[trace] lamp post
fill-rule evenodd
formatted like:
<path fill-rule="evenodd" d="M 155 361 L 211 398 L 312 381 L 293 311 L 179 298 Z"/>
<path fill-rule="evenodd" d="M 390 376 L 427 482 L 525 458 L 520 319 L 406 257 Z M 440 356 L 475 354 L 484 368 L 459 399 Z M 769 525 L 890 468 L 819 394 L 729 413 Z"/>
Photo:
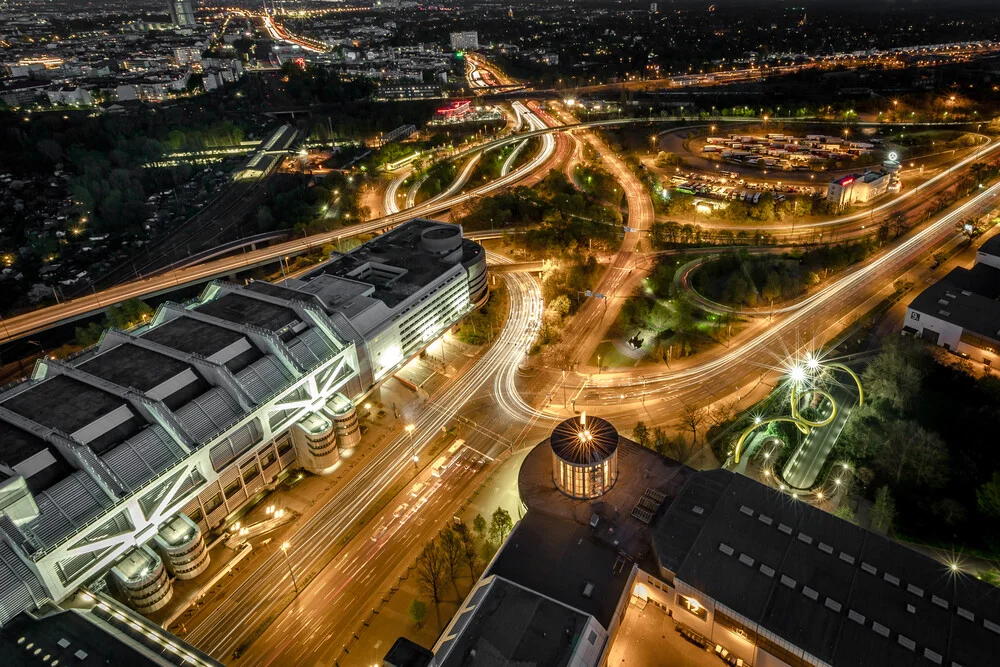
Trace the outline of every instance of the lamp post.
<path fill-rule="evenodd" d="M 413 437 L 413 433 L 415 429 L 415 425 L 411 423 L 405 426 L 404 429 L 409 436 L 410 441 L 412 458 L 415 470 L 417 468 L 418 457 L 415 450 L 415 445 Z"/>
<path fill-rule="evenodd" d="M 288 541 L 282 543 L 280 547 L 284 557 L 284 559 L 288 567 L 289 573 L 292 579 L 294 589 L 297 595 L 300 592 L 298 588 L 297 582 L 288 554 L 290 546 Z"/>

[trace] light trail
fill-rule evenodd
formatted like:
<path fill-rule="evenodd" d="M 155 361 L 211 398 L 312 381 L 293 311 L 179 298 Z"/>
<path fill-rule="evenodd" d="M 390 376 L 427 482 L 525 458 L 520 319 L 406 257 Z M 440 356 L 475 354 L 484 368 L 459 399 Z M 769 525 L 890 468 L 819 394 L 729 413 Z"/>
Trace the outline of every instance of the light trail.
<path fill-rule="evenodd" d="M 814 326 L 811 338 L 796 348 L 816 349 L 815 340 L 819 340 L 826 330 L 836 326 L 844 314 L 835 315 L 838 304 L 847 305 L 848 299 L 879 292 L 889 286 L 900 269 L 953 234 L 956 223 L 969 217 L 973 213 L 995 205 L 1000 188 L 1000 182 L 986 189 L 954 210 L 945 214 L 903 242 L 843 276 L 783 318 L 774 322 L 763 332 L 717 358 L 682 370 L 644 373 L 645 383 L 652 386 L 644 395 L 693 388 L 716 374 L 725 375 L 728 370 L 745 363 L 754 363 L 753 357 L 765 351 L 769 345 L 777 346 L 783 342 L 782 337 L 797 327 L 804 327 L 812 317 L 825 316 L 825 327 L 819 329 Z M 617 389 L 636 386 L 631 375 L 609 374 L 603 377 L 588 379 L 583 386 L 604 389 Z M 763 365 L 763 360 L 757 360 L 758 365 Z"/>
<path fill-rule="evenodd" d="M 542 304 L 537 282 L 526 276 L 511 274 L 511 312 L 497 341 L 463 374 L 455 379 L 433 398 L 433 409 L 423 409 L 412 419 L 414 448 L 420 454 L 438 437 L 442 428 L 455 419 L 461 409 L 497 375 L 512 376 L 524 358 L 539 328 Z M 330 545 L 335 544 L 364 516 L 375 508 L 375 502 L 381 494 L 398 484 L 412 467 L 410 436 L 404 432 L 374 453 L 371 461 L 312 517 L 301 525 L 288 539 L 292 546 L 289 555 L 293 569 L 302 575 L 321 570 L 328 562 Z M 289 575 L 281 553 L 275 552 L 267 557 L 255 574 L 233 590 L 219 606 L 198 623 L 185 639 L 216 657 L 227 658 L 252 632 L 261 619 L 274 612 L 290 589 Z M 531 294 L 531 298 L 515 298 L 523 289 Z"/>

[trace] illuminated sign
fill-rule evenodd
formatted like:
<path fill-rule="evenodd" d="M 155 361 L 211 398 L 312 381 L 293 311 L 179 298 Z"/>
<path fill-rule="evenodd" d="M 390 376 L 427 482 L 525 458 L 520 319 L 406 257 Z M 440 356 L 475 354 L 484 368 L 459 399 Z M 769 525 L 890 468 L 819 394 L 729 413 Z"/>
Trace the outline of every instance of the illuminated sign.
<path fill-rule="evenodd" d="M 853 183 L 855 179 L 853 177 L 849 178 L 845 178 L 841 180 L 841 186 L 845 186 L 849 185 Z"/>
<path fill-rule="evenodd" d="M 890 152 L 888 155 L 888 159 L 891 161 L 897 161 L 899 155 L 895 152 Z"/>
<path fill-rule="evenodd" d="M 707 609 L 694 598 L 681 595 L 678 595 L 678 601 L 680 606 L 685 610 L 695 616 L 703 620 L 707 619 Z"/>

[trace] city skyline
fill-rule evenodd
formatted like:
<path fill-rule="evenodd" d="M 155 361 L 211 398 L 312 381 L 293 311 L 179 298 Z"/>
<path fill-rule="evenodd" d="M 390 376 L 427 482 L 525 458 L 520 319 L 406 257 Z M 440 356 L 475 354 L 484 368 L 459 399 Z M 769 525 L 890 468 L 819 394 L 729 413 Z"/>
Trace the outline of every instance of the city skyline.
<path fill-rule="evenodd" d="M 154 0 L 112 6 L 11 0 L 0 5 L 0 567 L 0 645 L 16 664 L 378 665 L 416 667 L 510 663 L 557 665 L 986 665 L 1000 647 L 1000 473 L 990 449 L 1000 409 L 1000 88 L 1000 22 L 990 3 L 581 2 L 420 4 L 409 0 L 233 4 Z"/>

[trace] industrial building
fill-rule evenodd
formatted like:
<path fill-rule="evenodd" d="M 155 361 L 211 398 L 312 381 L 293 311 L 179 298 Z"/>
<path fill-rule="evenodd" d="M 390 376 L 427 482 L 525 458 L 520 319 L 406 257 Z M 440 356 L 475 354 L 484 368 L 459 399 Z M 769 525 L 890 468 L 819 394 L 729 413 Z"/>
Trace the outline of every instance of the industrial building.
<path fill-rule="evenodd" d="M 169 0 L 168 8 L 172 24 L 177 27 L 192 27 L 196 25 L 195 17 L 193 12 L 191 0 Z"/>
<path fill-rule="evenodd" d="M 990 366 L 1000 362 L 1000 248 L 1000 236 L 994 236 L 983 244 L 977 252 L 975 263 L 971 268 L 956 267 L 937 282 L 927 287 L 908 305 L 902 333 L 918 337 L 931 343 Z"/>
<path fill-rule="evenodd" d="M 974 577 L 742 475 L 723 469 L 695 471 L 620 437 L 617 450 L 621 468 L 616 484 L 598 499 L 574 499 L 558 489 L 552 478 L 553 456 L 546 440 L 525 457 L 517 484 L 526 511 L 429 653 L 401 638 L 387 653 L 384 664 L 399 667 L 506 664 L 538 664 L 589 667 L 624 662 L 625 649 L 616 651 L 616 643 L 645 646 L 652 656 L 673 642 L 690 642 L 732 665 L 787 667 L 938 665 L 958 667 L 993 664 L 1000 651 L 1000 590 Z M 656 628 L 653 636 L 629 637 L 628 627 Z M 631 615 L 663 615 L 639 627 Z"/>
<path fill-rule="evenodd" d="M 150 612 L 168 602 L 172 579 L 194 577 L 209 563 L 203 537 L 260 495 L 294 467 L 321 474 L 337 466 L 341 453 L 354 448 L 361 438 L 354 404 L 487 297 L 485 250 L 462 237 L 460 227 L 416 218 L 347 253 L 337 254 L 304 277 L 275 284 L 257 281 L 244 285 L 215 281 L 197 298 L 183 304 L 163 303 L 149 322 L 129 331 L 107 330 L 98 345 L 66 359 L 41 359 L 30 377 L 0 391 L 0 624 L 48 602 L 60 603 L 85 583 L 95 590 L 109 589 L 135 609 Z"/>
<path fill-rule="evenodd" d="M 469 31 L 465 32 L 456 32 L 450 33 L 450 44 L 452 49 L 457 51 L 464 50 L 477 50 L 479 47 L 478 36 L 478 32 L 474 31 Z"/>
<path fill-rule="evenodd" d="M 869 171 L 862 174 L 854 174 L 835 179 L 828 184 L 826 199 L 837 206 L 842 207 L 867 202 L 887 192 L 893 179 L 892 175 L 886 172 Z"/>

